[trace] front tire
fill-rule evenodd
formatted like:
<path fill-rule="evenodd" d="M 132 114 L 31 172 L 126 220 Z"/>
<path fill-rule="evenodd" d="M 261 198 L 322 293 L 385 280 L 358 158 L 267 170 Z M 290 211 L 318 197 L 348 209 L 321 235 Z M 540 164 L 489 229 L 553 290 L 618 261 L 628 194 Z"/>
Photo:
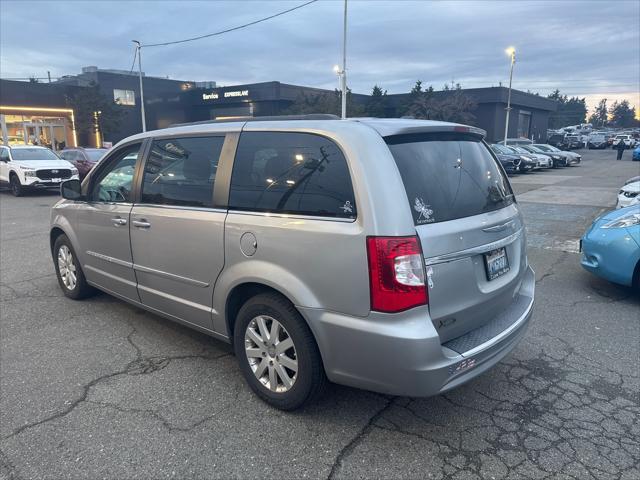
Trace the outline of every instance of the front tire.
<path fill-rule="evenodd" d="M 22 185 L 18 177 L 14 172 L 10 177 L 10 188 L 12 193 L 15 197 L 19 197 L 23 195 L 25 190 L 25 189 Z"/>
<path fill-rule="evenodd" d="M 256 296 L 247 301 L 240 310 L 236 320 L 234 332 L 234 347 L 241 371 L 250 387 L 262 400 L 276 408 L 287 411 L 294 410 L 319 398 L 325 390 L 328 383 L 324 370 L 320 353 L 312 333 L 299 313 L 289 301 L 276 293 L 264 293 Z"/>
<path fill-rule="evenodd" d="M 87 283 L 79 262 L 71 243 L 66 235 L 62 234 L 56 239 L 53 249 L 53 256 L 57 279 L 64 295 L 75 300 L 78 300 L 89 297 L 95 293 L 95 289 Z"/>

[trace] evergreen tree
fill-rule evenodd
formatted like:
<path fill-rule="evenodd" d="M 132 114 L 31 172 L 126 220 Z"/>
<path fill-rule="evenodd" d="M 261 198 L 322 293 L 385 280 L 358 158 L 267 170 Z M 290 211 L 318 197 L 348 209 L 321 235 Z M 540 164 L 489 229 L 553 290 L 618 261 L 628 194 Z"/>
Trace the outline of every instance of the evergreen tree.
<path fill-rule="evenodd" d="M 589 118 L 589 122 L 594 126 L 599 127 L 605 126 L 608 122 L 608 116 L 607 99 L 605 98 L 600 100 L 597 106 L 595 107 L 594 112 Z"/>
<path fill-rule="evenodd" d="M 585 98 L 573 97 L 569 98 L 565 95 L 561 95 L 557 89 L 548 96 L 548 98 L 558 101 L 558 106 L 557 111 L 552 113 L 549 118 L 549 128 L 560 128 L 571 125 L 585 123 L 587 113 L 586 102 Z"/>
<path fill-rule="evenodd" d="M 378 85 L 374 85 L 371 95 L 366 104 L 365 111 L 367 116 L 381 118 L 386 117 L 387 99 L 387 90 L 383 91 Z"/>
<path fill-rule="evenodd" d="M 623 100 L 614 102 L 610 110 L 611 118 L 611 122 L 615 127 L 625 128 L 637 126 L 640 122 L 635 119 L 635 108 L 631 107 L 628 100 Z"/>

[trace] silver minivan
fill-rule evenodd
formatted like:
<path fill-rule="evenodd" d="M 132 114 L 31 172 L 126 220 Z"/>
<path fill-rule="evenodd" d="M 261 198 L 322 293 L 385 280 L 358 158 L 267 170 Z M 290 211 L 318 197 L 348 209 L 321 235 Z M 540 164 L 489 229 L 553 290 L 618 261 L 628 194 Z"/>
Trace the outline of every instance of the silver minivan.
<path fill-rule="evenodd" d="M 244 377 L 257 395 L 276 408 L 292 410 L 319 396 L 329 381 L 392 395 L 427 396 L 442 393 L 474 378 L 501 360 L 524 335 L 533 307 L 535 277 L 527 262 L 525 232 L 520 210 L 503 169 L 483 140 L 483 130 L 450 123 L 402 119 L 340 119 L 325 115 L 211 122 L 172 127 L 133 136 L 117 144 L 81 184 L 76 179 L 62 184 L 62 197 L 51 211 L 51 247 L 58 280 L 65 295 L 76 300 L 87 297 L 97 289 L 232 344 Z"/>

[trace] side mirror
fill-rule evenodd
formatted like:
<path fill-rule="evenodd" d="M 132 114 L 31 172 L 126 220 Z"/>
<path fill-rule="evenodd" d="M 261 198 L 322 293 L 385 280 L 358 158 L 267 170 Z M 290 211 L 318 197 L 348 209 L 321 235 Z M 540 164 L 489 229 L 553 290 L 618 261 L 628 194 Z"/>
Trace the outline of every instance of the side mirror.
<path fill-rule="evenodd" d="M 70 200 L 81 200 L 83 197 L 81 191 L 81 184 L 79 180 L 75 179 L 71 179 L 63 182 L 60 187 L 61 193 L 62 198 Z"/>

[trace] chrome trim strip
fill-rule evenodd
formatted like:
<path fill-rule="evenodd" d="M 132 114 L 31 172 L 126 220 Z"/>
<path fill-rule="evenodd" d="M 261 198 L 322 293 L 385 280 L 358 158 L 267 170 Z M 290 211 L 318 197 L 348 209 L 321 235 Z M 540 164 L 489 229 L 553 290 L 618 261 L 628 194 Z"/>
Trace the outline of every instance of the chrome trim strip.
<path fill-rule="evenodd" d="M 443 263 L 484 253 L 506 246 L 518 239 L 523 234 L 524 226 L 514 233 L 504 238 L 494 242 L 471 248 L 434 257 L 425 258 L 425 265 L 428 266 Z"/>
<path fill-rule="evenodd" d="M 133 269 L 137 271 L 154 275 L 172 280 L 178 281 L 189 285 L 196 286 L 201 288 L 205 288 L 209 286 L 209 284 L 201 281 L 178 275 L 155 269 L 143 266 L 137 264 L 133 264 Z M 140 285 L 137 286 L 141 287 Z"/>
<path fill-rule="evenodd" d="M 182 206 L 159 204 L 155 204 L 137 203 L 133 206 L 137 207 L 163 209 L 178 210 L 199 211 L 212 212 L 223 213 L 227 213 L 226 209 L 203 207 Z M 140 214 L 134 211 L 133 214 Z"/>
<path fill-rule="evenodd" d="M 95 252 L 87 250 L 86 253 L 87 255 L 112 263 L 125 267 L 132 268 L 133 264 L 130 262 L 125 261 L 112 257 Z"/>
<path fill-rule="evenodd" d="M 496 225 L 491 227 L 483 228 L 482 231 L 485 232 L 489 233 L 493 232 L 497 232 L 505 230 L 506 228 L 514 223 L 514 220 L 509 220 L 509 221 L 502 224 Z"/>
<path fill-rule="evenodd" d="M 461 356 L 466 358 L 477 354 L 493 346 L 501 341 L 522 325 L 530 316 L 534 303 L 533 297 L 531 297 L 531 301 L 525 312 L 521 316 L 520 318 L 509 327 L 496 336 L 466 352 L 461 353 Z"/>
<path fill-rule="evenodd" d="M 203 305 L 163 292 L 138 284 L 138 289 L 153 295 L 178 303 L 212 314 L 218 314 L 212 307 Z M 163 313 L 167 313 L 160 310 L 153 308 Z"/>
<path fill-rule="evenodd" d="M 333 217 L 314 216 L 293 214 L 287 214 L 267 212 L 262 212 L 246 211 L 229 209 L 228 212 L 230 214 L 235 214 L 253 216 L 273 217 L 280 218 L 301 219 L 325 221 L 337 222 L 346 223 L 354 223 L 356 219 Z"/>
<path fill-rule="evenodd" d="M 123 278 L 106 272 L 100 269 L 93 267 L 90 265 L 84 264 L 83 268 L 108 278 L 125 284 L 131 287 L 136 288 L 137 284 L 134 282 L 124 279 Z M 98 284 L 96 285 L 100 288 L 105 288 Z M 88 279 L 87 282 L 92 283 Z M 121 294 L 116 294 L 119 295 Z M 125 298 L 127 297 L 122 297 Z"/>

